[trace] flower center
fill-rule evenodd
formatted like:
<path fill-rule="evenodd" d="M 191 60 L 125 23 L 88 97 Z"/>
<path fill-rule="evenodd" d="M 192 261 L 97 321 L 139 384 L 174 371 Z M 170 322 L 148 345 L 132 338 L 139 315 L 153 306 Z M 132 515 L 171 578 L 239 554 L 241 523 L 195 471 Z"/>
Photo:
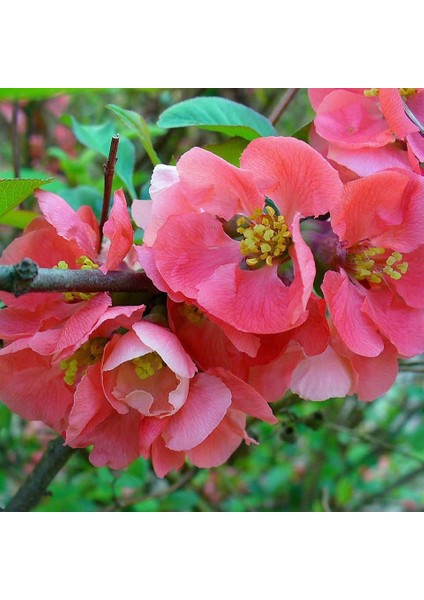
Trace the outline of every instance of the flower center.
<path fill-rule="evenodd" d="M 383 280 L 384 276 L 387 276 L 394 280 L 398 280 L 408 271 L 408 262 L 402 262 L 403 257 L 400 252 L 394 251 L 389 255 L 387 249 L 380 247 L 374 247 L 362 248 L 358 246 L 353 251 L 348 253 L 346 260 L 346 266 L 350 273 L 359 281 L 368 281 L 369 283 L 380 284 Z"/>
<path fill-rule="evenodd" d="M 71 292 L 64 292 L 63 295 L 65 299 L 69 302 L 76 300 L 88 300 L 97 294 L 95 293 Z M 92 260 L 85 256 L 81 256 L 80 258 L 76 260 L 76 263 L 80 265 L 80 270 L 87 269 L 98 269 L 99 265 L 93 262 Z M 59 261 L 57 265 L 54 268 L 66 270 L 69 269 L 69 265 L 64 261 Z"/>
<path fill-rule="evenodd" d="M 183 302 L 180 307 L 180 312 L 190 323 L 198 325 L 203 322 L 205 315 L 194 305 L 190 305 Z"/>
<path fill-rule="evenodd" d="M 406 100 L 407 99 L 418 91 L 418 88 L 399 88 L 399 92 L 402 97 Z M 370 88 L 372 89 L 367 89 L 363 92 L 365 96 L 369 97 L 373 97 L 378 96 L 379 92 L 379 88 Z"/>
<path fill-rule="evenodd" d="M 237 232 L 243 236 L 240 245 L 241 254 L 246 257 L 246 264 L 250 267 L 261 266 L 265 265 L 272 266 L 273 259 L 282 257 L 291 243 L 291 234 L 286 224 L 284 216 L 277 215 L 273 207 L 266 205 L 263 212 L 259 207 L 254 212 L 249 218 L 241 217 L 237 220 Z"/>
<path fill-rule="evenodd" d="M 159 370 L 163 368 L 164 364 L 160 356 L 156 352 L 152 352 L 148 354 L 134 359 L 133 358 L 132 362 L 135 366 L 135 371 L 138 377 L 142 380 L 144 380 L 152 376 Z"/>
<path fill-rule="evenodd" d="M 60 368 L 65 371 L 63 379 L 64 379 L 65 383 L 71 386 L 76 382 L 77 378 L 81 378 L 85 373 L 88 367 L 89 366 L 95 364 L 101 357 L 108 338 L 95 338 L 84 343 L 72 356 L 65 360 L 62 360 L 59 364 Z"/>

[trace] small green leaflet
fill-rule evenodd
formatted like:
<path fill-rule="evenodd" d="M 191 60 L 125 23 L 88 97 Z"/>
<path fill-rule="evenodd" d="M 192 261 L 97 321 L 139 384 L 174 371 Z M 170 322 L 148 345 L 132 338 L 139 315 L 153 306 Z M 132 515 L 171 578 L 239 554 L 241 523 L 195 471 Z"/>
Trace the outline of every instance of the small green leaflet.
<path fill-rule="evenodd" d="M 162 113 L 157 123 L 158 127 L 169 128 L 192 126 L 197 126 L 202 129 L 224 133 L 228 135 L 241 137 L 249 141 L 258 137 L 275 136 L 277 132 L 269 120 L 252 109 L 233 101 L 218 97 L 198 97 L 181 102 L 170 107 Z"/>
<path fill-rule="evenodd" d="M 52 181 L 53 178 L 43 179 L 20 179 L 0 179 L 0 218 L 4 215 L 8 213 L 34 192 L 34 190 Z"/>
<path fill-rule="evenodd" d="M 78 141 L 85 146 L 97 152 L 106 158 L 108 157 L 112 137 L 116 135 L 116 131 L 112 123 L 109 121 L 99 125 L 82 125 L 72 116 L 72 129 Z M 134 146 L 130 140 L 120 135 L 115 172 L 125 185 L 133 198 L 137 195 L 133 185 L 133 175 L 135 163 L 135 151 Z"/>
<path fill-rule="evenodd" d="M 31 221 L 41 214 L 32 211 L 20 210 L 13 210 L 8 213 L 0 218 L 0 224 L 6 225 L 20 229 L 24 229 Z"/>
<path fill-rule="evenodd" d="M 131 110 L 123 109 L 116 105 L 108 104 L 106 107 L 114 113 L 132 132 L 136 134 L 143 146 L 154 167 L 161 162 L 153 147 L 150 132 L 148 126 L 144 119 L 137 113 Z"/>

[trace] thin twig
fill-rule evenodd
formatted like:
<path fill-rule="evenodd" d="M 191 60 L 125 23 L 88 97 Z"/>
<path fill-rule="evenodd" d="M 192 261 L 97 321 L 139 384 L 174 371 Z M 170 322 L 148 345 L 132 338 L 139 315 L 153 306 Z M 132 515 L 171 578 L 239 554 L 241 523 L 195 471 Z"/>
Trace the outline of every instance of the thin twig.
<path fill-rule="evenodd" d="M 44 496 L 50 483 L 75 451 L 74 449 L 68 446 L 64 446 L 64 442 L 63 438 L 59 437 L 50 442 L 41 459 L 16 494 L 5 507 L 4 511 L 9 512 L 26 512 L 37 506 Z"/>
<path fill-rule="evenodd" d="M 115 166 L 117 159 L 117 154 L 119 142 L 119 134 L 113 136 L 111 141 L 108 159 L 104 166 L 104 188 L 102 212 L 100 222 L 100 238 L 98 251 L 100 251 L 102 239 L 102 235 L 103 227 L 107 219 L 108 215 L 111 196 L 113 181 Z"/>
<path fill-rule="evenodd" d="M 369 434 L 364 433 L 362 434 L 350 428 L 329 421 L 325 421 L 325 426 L 332 430 L 339 432 L 346 433 L 352 437 L 364 442 L 373 444 L 380 447 L 404 456 L 407 458 L 415 460 L 424 465 L 424 458 L 400 448 L 383 440 L 377 438 Z"/>
<path fill-rule="evenodd" d="M 106 291 L 113 292 L 150 292 L 154 293 L 158 291 L 144 272 L 124 271 L 109 271 L 106 275 L 97 269 L 83 269 L 79 270 L 65 269 L 54 269 L 40 268 L 30 259 L 26 258 L 16 265 L 0 266 L 0 290 L 10 292 L 17 296 L 31 292 L 78 292 L 93 293 Z"/>
<path fill-rule="evenodd" d="M 414 479 L 418 476 L 424 473 L 424 463 L 422 465 L 400 477 L 379 491 L 364 497 L 351 507 L 350 506 L 349 511 L 358 511 L 364 507 L 371 504 L 377 500 L 385 496 L 397 488 L 400 487 Z"/>
<path fill-rule="evenodd" d="M 18 101 L 14 101 L 12 107 L 12 139 L 13 161 L 14 177 L 19 179 L 20 175 L 20 144 L 18 126 L 18 119 L 19 105 Z"/>
<path fill-rule="evenodd" d="M 289 88 L 282 97 L 273 109 L 270 114 L 268 118 L 270 122 L 275 126 L 299 90 L 299 88 Z"/>

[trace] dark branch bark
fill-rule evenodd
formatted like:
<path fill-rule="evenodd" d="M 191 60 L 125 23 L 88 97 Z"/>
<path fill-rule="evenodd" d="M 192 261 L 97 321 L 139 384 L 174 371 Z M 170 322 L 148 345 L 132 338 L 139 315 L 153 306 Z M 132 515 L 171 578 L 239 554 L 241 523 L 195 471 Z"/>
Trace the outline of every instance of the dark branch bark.
<path fill-rule="evenodd" d="M 50 442 L 40 461 L 16 494 L 5 507 L 4 511 L 9 512 L 27 512 L 36 507 L 46 493 L 48 486 L 57 474 L 66 463 L 75 450 L 68 446 L 64 446 L 64 441 L 60 436 L 54 440 Z"/>
<path fill-rule="evenodd" d="M 280 118 L 291 102 L 299 90 L 299 88 L 289 88 L 274 108 L 271 112 L 268 118 L 273 125 L 276 125 Z"/>
<path fill-rule="evenodd" d="M 108 215 L 112 189 L 113 180 L 119 142 L 119 135 L 112 137 L 107 163 L 104 164 L 104 188 L 102 212 L 100 222 L 100 238 L 98 251 L 100 251 L 103 227 L 107 219 Z"/>
<path fill-rule="evenodd" d="M 30 292 L 79 292 L 92 293 L 105 291 L 114 292 L 138 292 L 145 291 L 154 293 L 158 291 L 144 272 L 124 271 L 111 271 L 105 275 L 98 269 L 83 269 L 79 270 L 39 268 L 31 259 L 26 258 L 16 265 L 0 266 L 0 290 L 10 292 L 17 296 Z"/>

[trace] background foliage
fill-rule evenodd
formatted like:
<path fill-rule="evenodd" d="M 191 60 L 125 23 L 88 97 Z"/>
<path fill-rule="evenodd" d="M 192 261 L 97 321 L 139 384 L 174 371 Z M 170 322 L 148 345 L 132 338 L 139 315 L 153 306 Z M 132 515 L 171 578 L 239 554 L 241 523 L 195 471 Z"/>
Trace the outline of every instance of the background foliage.
<path fill-rule="evenodd" d="M 281 422 L 276 427 L 261 423 L 253 423 L 248 432 L 259 441 L 259 446 L 241 447 L 224 466 L 211 470 L 191 469 L 188 464 L 180 473 L 158 480 L 147 462 L 139 459 L 123 472 L 91 467 L 86 450 L 76 452 L 50 487 L 50 493 L 36 510 L 43 511 L 348 511 L 416 511 L 424 509 L 424 417 L 422 408 L 424 399 L 424 363 L 416 359 L 402 366 L 398 382 L 388 394 L 370 404 L 359 403 L 356 398 L 334 399 L 317 404 L 289 396 L 277 406 Z M 235 163 L 247 141 L 258 135 L 272 135 L 275 129 L 259 115 L 269 116 L 286 91 L 279 89 L 179 89 L 13 90 L 1 89 L 0 97 L 0 179 L 15 176 L 11 117 L 14 102 L 18 119 L 20 167 L 20 177 L 48 181 L 42 186 L 61 195 L 75 208 L 89 203 L 99 216 L 103 186 L 103 164 L 113 134 L 119 132 L 120 140 L 115 187 L 123 185 L 128 198 L 147 198 L 152 166 L 160 162 L 173 164 L 183 152 L 196 145 L 205 147 Z M 0 404 L 0 507 L 10 498 L 36 463 L 53 433 L 39 423 L 27 423 Z M 307 139 L 308 126 L 314 115 L 305 90 L 300 90 L 275 126 L 277 133 Z M 33 217 L 36 208 L 30 196 L 20 208 L 0 217 L 0 250 L 8 244 Z M 225 112 L 226 121 L 216 127 L 223 98 L 243 104 Z M 202 100 L 193 105 L 192 98 L 217 97 L 214 116 L 202 109 Z M 240 113 L 249 126 L 239 126 Z"/>

